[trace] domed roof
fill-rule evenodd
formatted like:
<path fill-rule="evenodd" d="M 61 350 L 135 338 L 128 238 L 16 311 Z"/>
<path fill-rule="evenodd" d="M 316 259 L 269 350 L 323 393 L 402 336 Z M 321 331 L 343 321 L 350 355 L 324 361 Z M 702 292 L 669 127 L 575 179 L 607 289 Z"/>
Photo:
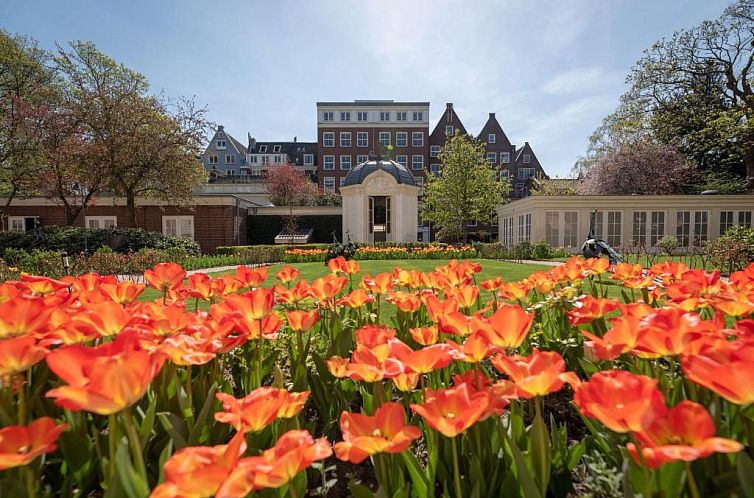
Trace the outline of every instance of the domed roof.
<path fill-rule="evenodd" d="M 369 160 L 357 165 L 349 171 L 344 180 L 342 187 L 360 184 L 371 174 L 380 170 L 384 171 L 392 175 L 399 184 L 416 185 L 413 175 L 406 167 L 394 161 L 381 159 L 383 160 Z"/>

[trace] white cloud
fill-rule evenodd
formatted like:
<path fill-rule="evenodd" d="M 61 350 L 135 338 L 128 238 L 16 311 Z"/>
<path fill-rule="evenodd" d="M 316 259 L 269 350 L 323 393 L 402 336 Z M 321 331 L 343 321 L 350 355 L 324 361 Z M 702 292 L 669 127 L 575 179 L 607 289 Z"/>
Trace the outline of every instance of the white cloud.
<path fill-rule="evenodd" d="M 624 79 L 624 73 L 620 71 L 609 71 L 599 66 L 592 66 L 588 67 L 576 68 L 562 72 L 558 74 L 543 85 L 542 89 L 545 93 L 558 96 L 565 96 L 577 94 L 600 92 L 612 92 L 621 84 Z"/>

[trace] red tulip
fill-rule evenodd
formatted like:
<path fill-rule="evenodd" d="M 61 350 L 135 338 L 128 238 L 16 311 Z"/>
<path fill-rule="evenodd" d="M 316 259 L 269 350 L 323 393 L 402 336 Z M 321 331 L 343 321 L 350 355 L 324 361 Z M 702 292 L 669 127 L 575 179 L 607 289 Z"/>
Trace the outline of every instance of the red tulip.
<path fill-rule="evenodd" d="M 174 290 L 182 286 L 184 279 L 186 275 L 186 271 L 179 265 L 175 263 L 159 263 L 151 270 L 145 270 L 144 276 L 150 286 L 164 293 L 170 290 Z"/>
<path fill-rule="evenodd" d="M 61 433 L 68 428 L 67 424 L 56 425 L 54 420 L 49 417 L 40 417 L 27 426 L 18 425 L 3 427 L 0 431 L 0 471 L 15 467 L 29 464 L 41 455 L 55 451 L 57 447 L 56 443 Z"/>

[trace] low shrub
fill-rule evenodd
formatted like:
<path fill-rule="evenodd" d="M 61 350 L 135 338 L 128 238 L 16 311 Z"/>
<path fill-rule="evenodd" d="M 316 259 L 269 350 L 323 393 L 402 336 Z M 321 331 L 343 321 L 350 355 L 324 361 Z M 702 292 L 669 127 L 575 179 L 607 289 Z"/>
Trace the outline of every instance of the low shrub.
<path fill-rule="evenodd" d="M 709 242 L 705 246 L 705 253 L 709 258 L 712 265 L 729 273 L 740 270 L 747 266 L 754 260 L 754 228 L 742 226 L 734 226 L 727 230 L 726 233 L 717 239 Z"/>

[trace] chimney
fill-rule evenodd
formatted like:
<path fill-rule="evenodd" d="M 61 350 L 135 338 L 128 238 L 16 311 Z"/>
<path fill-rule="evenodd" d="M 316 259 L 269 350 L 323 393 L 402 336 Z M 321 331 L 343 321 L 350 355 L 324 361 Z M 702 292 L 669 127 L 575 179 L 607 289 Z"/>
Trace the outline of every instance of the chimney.
<path fill-rule="evenodd" d="M 295 144 L 297 141 L 297 136 L 294 136 L 293 141 Z"/>
<path fill-rule="evenodd" d="M 218 125 L 218 131 L 224 130 L 224 126 L 222 125 Z"/>
<path fill-rule="evenodd" d="M 450 103 L 446 103 L 446 119 L 449 123 L 451 121 L 452 117 L 453 102 Z"/>
<path fill-rule="evenodd" d="M 446 103 L 446 108 L 449 110 L 453 108 L 453 104 L 452 102 L 450 103 Z"/>
<path fill-rule="evenodd" d="M 496 118 L 495 117 L 495 113 L 494 112 L 490 112 L 489 114 L 489 118 L 492 119 Z"/>

